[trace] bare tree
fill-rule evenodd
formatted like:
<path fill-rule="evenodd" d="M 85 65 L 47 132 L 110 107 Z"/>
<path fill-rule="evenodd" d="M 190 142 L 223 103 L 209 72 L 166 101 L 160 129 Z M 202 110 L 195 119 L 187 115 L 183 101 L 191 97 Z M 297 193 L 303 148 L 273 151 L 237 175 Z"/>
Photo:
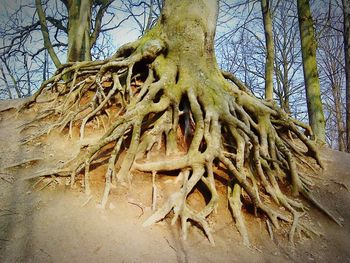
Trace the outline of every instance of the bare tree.
<path fill-rule="evenodd" d="M 264 31 L 261 6 L 259 1 L 248 1 L 244 0 L 233 3 L 229 1 L 220 1 L 221 6 L 218 23 L 218 27 L 220 31 L 217 37 L 216 45 L 218 50 L 218 55 L 219 61 L 223 69 L 234 73 L 247 86 L 251 89 L 253 93 L 260 97 L 265 97 L 265 71 L 266 49 L 266 45 L 262 36 Z M 234 21 L 238 21 L 236 24 Z"/>
<path fill-rule="evenodd" d="M 349 1 L 345 0 L 342 0 L 343 12 L 343 25 L 344 43 L 345 63 L 346 85 L 346 129 L 347 151 L 350 152 L 350 5 Z"/>
<path fill-rule="evenodd" d="M 261 0 L 261 5 L 262 13 L 264 28 L 266 48 L 265 74 L 265 100 L 273 100 L 273 89 L 274 67 L 274 42 L 273 33 L 272 18 L 271 5 L 269 0 Z"/>
<path fill-rule="evenodd" d="M 58 67 L 64 62 L 97 59 L 103 59 L 112 55 L 117 45 L 115 35 L 121 34 L 124 22 L 129 21 L 132 16 L 127 9 L 120 9 L 120 1 L 68 1 L 54 0 L 40 1 L 36 0 L 34 4 L 28 1 L 13 10 L 5 6 L 2 14 L 0 28 L 0 36 L 2 40 L 0 47 L 0 56 L 6 65 L 2 61 L 2 72 L 1 77 L 4 87 L 10 87 L 12 91 L 11 96 L 7 90 L 1 93 L 2 98 L 19 97 L 29 95 L 35 90 L 42 80 L 46 80 L 54 71 Z M 139 7 L 141 15 L 147 14 L 149 18 L 148 28 L 152 26 L 157 18 L 162 1 L 142 1 Z M 121 44 L 128 40 L 123 37 Z M 149 12 L 147 8 L 151 9 L 153 5 L 153 11 Z M 5 85 L 5 77 L 9 85 Z M 136 23 L 130 20 L 129 24 Z M 140 34 L 132 34 L 136 37 Z M 15 87 L 20 89 L 18 93 Z M 134 0 L 133 6 L 137 4 Z"/>
<path fill-rule="evenodd" d="M 107 9 L 114 0 L 88 0 L 84 1 L 74 0 L 60 0 L 65 8 L 68 15 L 66 23 L 65 24 L 63 19 L 59 20 L 55 18 L 51 17 L 47 19 L 40 0 L 36 0 L 35 3 L 38 16 L 44 41 L 44 46 L 48 51 L 56 67 L 60 67 L 61 63 L 57 55 L 54 50 L 50 37 L 47 20 L 51 21 L 58 29 L 66 33 L 68 37 L 68 41 L 67 62 L 82 61 L 87 61 L 91 60 L 91 50 L 95 43 L 101 31 L 102 19 Z M 93 28 L 92 25 L 92 12 L 93 8 L 98 6 L 97 12 L 94 21 Z"/>
<path fill-rule="evenodd" d="M 319 39 L 319 44 L 320 62 L 321 82 L 324 89 L 327 88 L 324 93 L 325 98 L 324 103 L 330 105 L 327 108 L 330 115 L 326 122 L 327 130 L 335 129 L 335 132 L 329 133 L 334 135 L 328 138 L 328 141 L 334 140 L 338 142 L 335 144 L 340 151 L 346 151 L 345 143 L 346 141 L 345 136 L 345 128 L 343 116 L 343 103 L 342 103 L 344 79 L 345 79 L 343 63 L 344 59 L 342 45 L 343 47 L 343 40 L 341 34 L 328 30 L 328 32 L 325 32 L 326 35 Z M 332 34 L 331 36 L 326 33 Z"/>
<path fill-rule="evenodd" d="M 339 150 L 342 151 L 346 150 L 345 125 L 345 121 L 344 117 L 345 109 L 344 99 L 345 95 L 345 70 L 342 27 L 343 27 L 342 18 L 343 12 L 341 6 L 336 3 L 338 2 L 326 1 L 319 4 L 319 10 L 315 10 L 318 18 L 316 25 L 318 47 L 317 51 L 318 57 L 318 62 L 320 74 L 320 79 L 322 90 L 323 103 L 325 108 L 326 122 L 326 129 L 327 141 L 330 145 Z"/>
<path fill-rule="evenodd" d="M 149 30 L 151 29 L 156 22 L 158 18 L 163 5 L 163 1 L 159 0 L 149 0 L 145 1 L 133 0 L 122 0 L 120 6 L 118 10 L 127 14 L 131 17 L 137 26 L 137 29 L 141 36 L 145 34 Z"/>
<path fill-rule="evenodd" d="M 325 142 L 325 121 L 321 99 L 321 94 L 318 73 L 316 55 L 316 48 L 317 44 L 315 38 L 313 23 L 310 7 L 309 0 L 297 0 L 300 35 L 302 55 L 303 59 L 303 67 L 305 84 L 307 99 L 308 112 L 309 122 L 316 139 L 322 142 Z"/>
<path fill-rule="evenodd" d="M 274 92 L 280 105 L 287 113 L 291 114 L 300 119 L 304 119 L 306 104 L 304 92 L 304 83 L 302 77 L 302 66 L 298 26 L 297 11 L 294 1 L 281 1 L 278 7 L 275 8 L 273 20 L 274 41 L 275 53 L 275 87 Z"/>

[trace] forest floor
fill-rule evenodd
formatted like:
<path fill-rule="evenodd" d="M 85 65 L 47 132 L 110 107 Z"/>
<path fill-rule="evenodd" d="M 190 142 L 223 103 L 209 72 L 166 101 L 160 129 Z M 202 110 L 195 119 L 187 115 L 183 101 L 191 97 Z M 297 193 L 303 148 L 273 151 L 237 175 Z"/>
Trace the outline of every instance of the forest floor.
<path fill-rule="evenodd" d="M 268 233 L 265 218 L 256 218 L 246 212 L 245 217 L 252 247 L 244 246 L 227 207 L 225 185 L 218 183 L 217 188 L 222 197 L 216 214 L 210 215 L 208 219 L 213 231 L 216 247 L 211 245 L 201 230 L 194 226 L 189 229 L 188 240 L 182 240 L 180 226 L 170 226 L 170 217 L 150 227 L 143 228 L 142 224 L 152 213 L 151 207 L 152 177 L 148 174 L 135 173 L 130 190 L 118 185 L 112 190 L 105 210 L 98 208 L 104 185 L 104 168 L 96 168 L 91 175 L 93 197 L 88 199 L 80 187 L 71 190 L 64 178 L 45 179 L 36 184 L 37 180 L 22 180 L 37 171 L 45 168 L 54 169 L 59 163 L 71 159 L 79 148 L 75 140 L 68 140 L 63 136 L 54 132 L 42 140 L 25 145 L 19 145 L 24 135 L 19 132 L 19 126 L 33 118 L 34 112 L 26 113 L 16 117 L 16 110 L 9 107 L 20 105 L 21 101 L 0 102 L 0 170 L 27 159 L 27 164 L 20 165 L 0 174 L 0 262 L 156 262 L 323 262 L 350 262 L 350 155 L 331 150 L 326 148 L 322 149 L 322 158 L 327 167 L 322 174 L 316 174 L 314 180 L 316 184 L 314 191 L 318 199 L 343 223 L 343 227 L 338 226 L 314 208 L 310 208 L 310 223 L 323 234 L 319 237 L 315 236 L 311 239 L 304 236 L 298 237 L 294 248 L 288 244 L 287 229 L 274 230 L 273 241 Z M 176 186 L 175 178 L 169 175 L 161 175 L 157 178 L 158 206 L 164 202 Z M 191 205 L 202 204 L 204 200 L 198 191 L 194 191 L 190 199 Z M 90 132 L 90 140 L 94 137 L 99 131 Z"/>

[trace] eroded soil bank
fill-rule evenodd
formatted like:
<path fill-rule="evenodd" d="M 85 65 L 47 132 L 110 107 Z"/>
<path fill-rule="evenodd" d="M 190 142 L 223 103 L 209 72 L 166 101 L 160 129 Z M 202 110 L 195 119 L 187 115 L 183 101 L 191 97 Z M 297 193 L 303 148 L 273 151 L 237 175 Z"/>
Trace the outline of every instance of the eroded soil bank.
<path fill-rule="evenodd" d="M 188 241 L 181 240 L 179 225 L 171 226 L 168 218 L 153 226 L 145 228 L 141 224 L 152 214 L 151 205 L 152 182 L 149 174 L 134 174 L 133 184 L 129 191 L 119 185 L 112 190 L 106 210 L 98 208 L 103 189 L 103 168 L 97 168 L 92 176 L 93 198 L 88 199 L 79 187 L 73 190 L 67 185 L 65 179 L 43 180 L 36 184 L 37 180 L 21 180 L 41 168 L 54 167 L 59 163 L 72 157 L 79 148 L 74 142 L 54 133 L 44 140 L 28 146 L 21 146 L 20 142 L 23 137 L 18 128 L 33 117 L 24 115 L 17 117 L 14 108 L 0 112 L 0 169 L 28 159 L 28 164 L 17 166 L 7 173 L 0 173 L 0 262 L 7 262 L 350 262 L 350 191 L 350 155 L 322 148 L 322 158 L 327 166 L 323 174 L 315 175 L 315 191 L 318 198 L 343 223 L 344 227 L 339 227 L 315 209 L 311 208 L 310 221 L 322 233 L 320 237 L 315 236 L 311 239 L 304 237 L 298 238 L 294 249 L 287 245 L 287 230 L 274 232 L 274 240 L 269 239 L 265 218 L 255 218 L 246 213 L 245 217 L 251 241 L 254 246 L 250 248 L 245 247 L 229 213 L 225 199 L 221 198 L 217 213 L 210 216 L 209 221 L 212 228 L 216 246 L 212 247 L 202 231 L 195 227 L 190 227 Z M 158 205 L 165 201 L 177 186 L 173 177 L 164 175 L 157 178 L 158 197 Z M 192 204 L 205 202 L 200 194 L 194 191 L 190 200 Z M 0 103 L 0 111 L 20 102 L 13 101 Z M 226 186 L 218 184 L 218 191 L 225 196 Z"/>

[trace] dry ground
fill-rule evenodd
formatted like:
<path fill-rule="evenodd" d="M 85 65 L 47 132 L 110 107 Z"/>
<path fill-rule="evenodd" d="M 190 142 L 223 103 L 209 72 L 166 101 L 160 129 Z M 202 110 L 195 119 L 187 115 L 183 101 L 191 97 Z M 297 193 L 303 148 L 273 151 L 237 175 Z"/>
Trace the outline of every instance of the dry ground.
<path fill-rule="evenodd" d="M 309 239 L 303 236 L 298 239 L 294 249 L 287 243 L 284 230 L 274 232 L 274 240 L 270 239 L 264 218 L 258 219 L 246 214 L 249 234 L 253 247 L 249 248 L 244 246 L 228 211 L 225 196 L 226 186 L 218 184 L 218 189 L 222 196 L 217 214 L 211 215 L 209 221 L 213 230 L 216 246 L 212 247 L 201 230 L 195 227 L 190 228 L 188 240 L 181 239 L 179 226 L 170 226 L 170 220 L 167 219 L 151 227 L 145 228 L 141 225 L 151 214 L 151 175 L 134 173 L 132 188 L 128 190 L 120 186 L 112 190 L 106 210 L 99 209 L 98 204 L 102 195 L 104 169 L 99 167 L 92 175 L 93 198 L 88 199 L 79 187 L 72 191 L 64 179 L 44 180 L 34 186 L 37 180 L 21 180 L 44 167 L 54 167 L 60 162 L 70 159 L 78 150 L 76 143 L 58 134 L 53 133 L 41 142 L 37 141 L 25 147 L 18 144 L 24 135 L 19 133 L 18 127 L 32 118 L 34 113 L 23 114 L 16 118 L 16 110 L 11 109 L 0 112 L 0 170 L 24 160 L 31 161 L 0 174 L 0 262 L 250 262 L 350 262 L 350 155 L 322 148 L 322 157 L 326 165 L 325 173 L 315 175 L 316 194 L 321 201 L 345 226 L 339 227 L 315 209 L 310 210 L 310 219 L 314 225 L 323 235 Z M 164 175 L 157 177 L 158 197 L 159 206 L 176 187 L 175 178 L 169 175 Z M 198 191 L 192 192 L 191 201 L 193 205 L 205 202 Z M 20 101 L 0 102 L 0 111 L 17 105 Z"/>

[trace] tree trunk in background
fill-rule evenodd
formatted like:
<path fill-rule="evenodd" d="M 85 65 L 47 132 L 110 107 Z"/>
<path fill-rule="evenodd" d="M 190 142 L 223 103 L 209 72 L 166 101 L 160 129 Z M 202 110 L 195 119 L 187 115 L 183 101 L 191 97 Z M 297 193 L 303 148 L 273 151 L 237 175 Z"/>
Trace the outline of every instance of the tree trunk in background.
<path fill-rule="evenodd" d="M 350 152 L 350 46 L 349 48 L 350 40 L 350 4 L 348 0 L 342 0 L 343 6 L 343 10 L 344 22 L 343 20 L 344 28 L 344 32 L 343 30 L 344 38 L 344 47 L 345 63 L 346 83 L 346 147 L 348 152 Z"/>
<path fill-rule="evenodd" d="M 68 28 L 68 49 L 67 62 L 84 61 L 91 61 L 91 43 L 90 38 L 91 24 L 91 16 L 92 0 L 69 0 L 68 3 L 68 17 L 69 21 Z"/>
<path fill-rule="evenodd" d="M 289 69 L 290 65 L 287 57 L 284 51 L 286 50 L 283 50 L 281 68 L 282 66 L 282 70 L 281 71 L 280 67 L 276 65 L 275 71 L 276 73 L 276 83 L 277 91 L 276 93 L 281 106 L 281 108 L 283 108 L 286 113 L 291 114 L 289 99 L 290 94 L 289 75 Z"/>
<path fill-rule="evenodd" d="M 265 76 L 265 99 L 268 100 L 272 100 L 273 98 L 273 84 L 274 62 L 274 46 L 273 37 L 272 22 L 270 6 L 269 0 L 262 0 L 261 5 L 263 20 L 265 36 L 266 50 Z"/>
<path fill-rule="evenodd" d="M 335 109 L 334 109 L 336 120 L 337 129 L 338 137 L 338 150 L 340 151 L 344 151 L 346 150 L 344 138 L 344 127 L 342 111 L 341 107 L 341 100 L 340 95 L 341 97 L 341 92 L 339 84 L 333 83 L 332 84 L 332 94 L 333 96 Z"/>
<path fill-rule="evenodd" d="M 283 74 L 283 80 L 282 84 L 283 84 L 284 97 L 284 101 L 283 108 L 286 112 L 290 114 L 291 112 L 289 102 L 290 91 L 289 80 L 289 74 L 288 69 L 289 65 L 288 61 L 284 61 L 283 68 L 284 73 Z"/>
<path fill-rule="evenodd" d="M 41 30 L 44 42 L 44 46 L 48 52 L 52 60 L 56 67 L 57 68 L 61 66 L 61 63 L 57 55 L 54 50 L 53 46 L 50 39 L 48 25 L 47 27 L 46 17 L 45 13 L 41 4 L 41 0 L 35 0 L 36 9 L 39 19 L 41 27 Z"/>
<path fill-rule="evenodd" d="M 12 96 L 11 88 L 7 80 L 7 78 L 2 66 L 0 64 L 0 71 L 5 85 L 9 98 L 9 99 L 13 99 L 13 94 Z"/>
<path fill-rule="evenodd" d="M 320 85 L 317 66 L 316 55 L 316 43 L 314 33 L 313 22 L 311 14 L 309 0 L 297 0 L 298 14 L 301 42 L 303 65 L 304 76 L 306 92 L 309 121 L 311 127 L 315 137 L 315 139 L 325 142 L 325 121 L 321 99 L 320 90 Z"/>

